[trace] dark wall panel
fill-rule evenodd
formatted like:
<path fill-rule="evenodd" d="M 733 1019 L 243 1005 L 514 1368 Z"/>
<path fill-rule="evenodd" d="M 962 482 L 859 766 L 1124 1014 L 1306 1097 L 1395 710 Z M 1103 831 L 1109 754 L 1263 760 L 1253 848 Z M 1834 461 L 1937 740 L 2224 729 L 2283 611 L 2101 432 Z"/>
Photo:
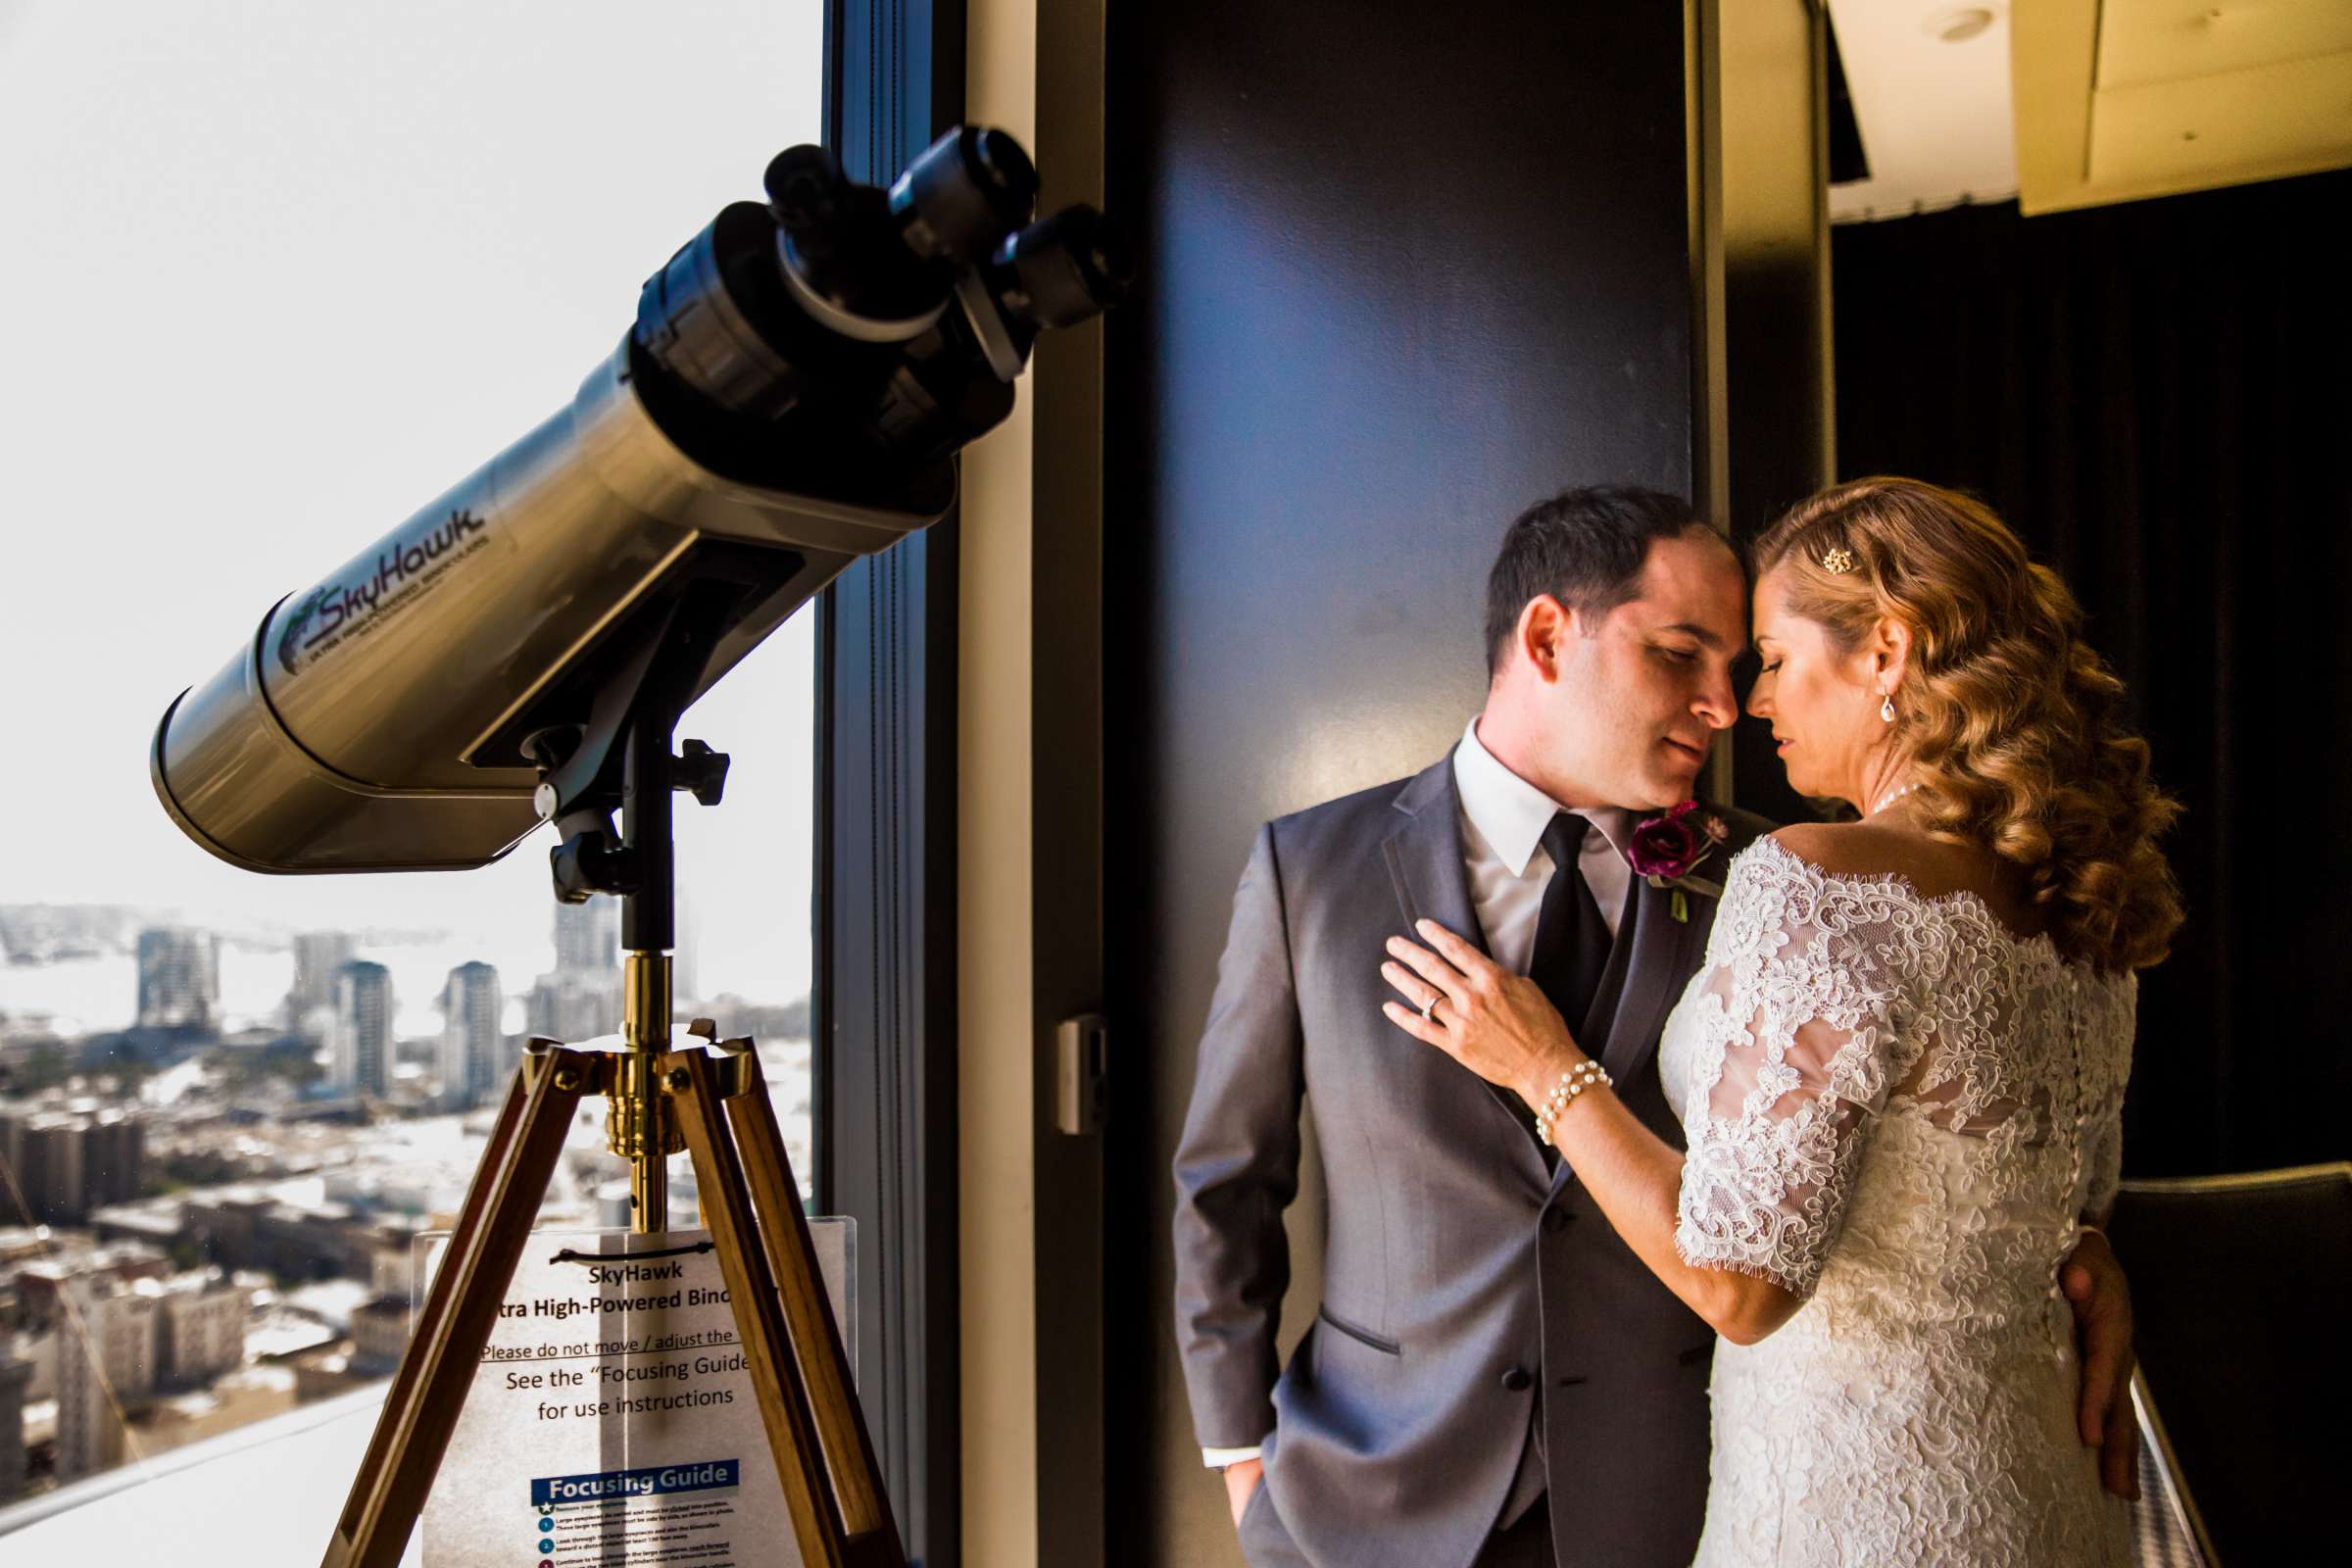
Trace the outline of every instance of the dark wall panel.
<path fill-rule="evenodd" d="M 1216 1481 L 1200 1470 L 1170 1328 L 1169 1170 L 1235 881 L 1258 821 L 1425 765 L 1447 747 L 1484 692 L 1479 627 L 1484 574 L 1505 522 L 1527 504 L 1570 484 L 1617 479 L 1690 492 L 1692 431 L 1683 12 L 1681 6 L 1209 3 L 1109 11 L 1106 195 L 1147 258 L 1141 295 L 1107 325 L 1104 540 L 1106 921 L 1111 998 L 1122 1058 L 1109 1152 L 1107 1406 L 1111 1561 L 1237 1562 Z"/>

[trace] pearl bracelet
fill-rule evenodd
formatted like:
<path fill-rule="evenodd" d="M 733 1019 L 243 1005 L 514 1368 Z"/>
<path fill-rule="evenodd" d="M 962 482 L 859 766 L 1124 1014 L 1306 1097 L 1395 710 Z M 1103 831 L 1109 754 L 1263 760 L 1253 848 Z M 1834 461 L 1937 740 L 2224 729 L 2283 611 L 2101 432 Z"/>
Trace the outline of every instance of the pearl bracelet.
<path fill-rule="evenodd" d="M 1613 1085 L 1613 1080 L 1597 1060 L 1588 1058 L 1579 1064 L 1563 1072 L 1558 1083 L 1550 1091 L 1536 1117 L 1539 1136 L 1546 1144 L 1553 1144 L 1552 1130 L 1570 1102 L 1589 1088 Z"/>

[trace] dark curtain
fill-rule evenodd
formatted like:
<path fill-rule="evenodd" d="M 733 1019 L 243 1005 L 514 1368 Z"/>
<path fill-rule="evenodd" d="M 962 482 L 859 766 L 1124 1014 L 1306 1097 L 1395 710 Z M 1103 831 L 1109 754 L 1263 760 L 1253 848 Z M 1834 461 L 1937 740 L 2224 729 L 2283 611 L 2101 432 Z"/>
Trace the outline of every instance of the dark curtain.
<path fill-rule="evenodd" d="M 2340 795 L 2352 758 L 2352 475 L 2345 447 L 2352 428 L 2352 273 L 2344 249 L 2352 172 L 2027 220 L 2010 204 L 1836 229 L 1833 242 L 1838 466 L 1841 474 L 1905 473 L 1979 493 L 2072 585 L 2088 612 L 2090 639 L 2128 682 L 2161 780 L 2187 808 L 2169 844 L 2189 911 L 2169 962 L 2142 975 L 2136 1064 L 2127 1111 L 2127 1173 L 2155 1176 L 2251 1169 L 2347 1157 L 2352 1088 L 2352 911 L 2340 898 L 2352 867 L 2352 805 Z"/>

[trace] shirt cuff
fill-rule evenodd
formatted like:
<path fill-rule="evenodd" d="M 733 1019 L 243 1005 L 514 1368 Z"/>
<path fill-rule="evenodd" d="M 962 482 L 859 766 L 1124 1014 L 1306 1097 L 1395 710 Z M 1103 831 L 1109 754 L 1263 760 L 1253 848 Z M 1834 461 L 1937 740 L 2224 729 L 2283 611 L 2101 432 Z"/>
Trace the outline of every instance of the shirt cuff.
<path fill-rule="evenodd" d="M 1258 1446 L 1220 1448 L 1202 1447 L 1203 1466 L 1214 1469 L 1222 1469 L 1233 1464 L 1260 1457 L 1261 1449 Z"/>

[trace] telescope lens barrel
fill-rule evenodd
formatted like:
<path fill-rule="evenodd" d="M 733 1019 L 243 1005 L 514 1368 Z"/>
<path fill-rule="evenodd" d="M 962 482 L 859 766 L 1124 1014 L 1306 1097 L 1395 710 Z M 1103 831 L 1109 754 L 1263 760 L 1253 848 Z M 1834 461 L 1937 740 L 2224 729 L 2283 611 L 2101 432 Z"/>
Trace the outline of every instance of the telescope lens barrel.
<path fill-rule="evenodd" d="M 279 603 L 226 666 L 175 702 L 157 729 L 150 764 L 161 802 L 192 839 L 230 862 L 272 873 L 461 868 L 496 859 L 543 819 L 609 808 L 607 697 L 699 625 L 694 667 L 677 675 L 681 710 L 848 565 L 930 524 L 954 503 L 955 452 L 1006 417 L 1038 329 L 1088 319 L 1125 293 L 1131 269 L 1119 239 L 1091 208 L 1029 223 L 1039 182 L 1026 153 L 1003 132 L 963 127 L 927 149 L 888 190 L 852 181 L 822 147 L 793 147 L 766 166 L 767 203 L 733 203 L 645 281 L 634 325 L 561 410 L 338 570 Z"/>
<path fill-rule="evenodd" d="M 992 284 L 1005 311 L 1034 329 L 1062 328 L 1086 320 L 1118 303 L 1128 294 L 1134 279 L 1133 259 L 1121 235 L 1095 208 L 1076 205 L 1023 229 L 1005 239 L 992 269 Z"/>

